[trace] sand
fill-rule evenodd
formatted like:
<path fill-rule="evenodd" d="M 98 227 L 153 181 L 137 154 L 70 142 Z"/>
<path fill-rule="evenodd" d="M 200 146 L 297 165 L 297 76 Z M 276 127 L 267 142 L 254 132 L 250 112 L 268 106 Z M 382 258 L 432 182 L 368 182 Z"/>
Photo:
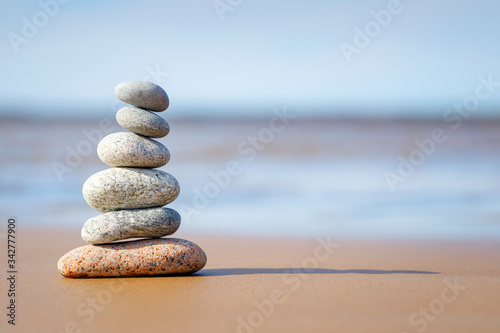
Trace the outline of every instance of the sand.
<path fill-rule="evenodd" d="M 200 245 L 208 255 L 208 263 L 205 269 L 193 276 L 127 278 L 75 279 L 63 278 L 56 269 L 57 259 L 68 251 L 83 244 L 78 230 L 64 231 L 21 229 L 18 233 L 17 319 L 15 328 L 7 324 L 7 317 L 2 312 L 0 332 L 290 332 L 500 332 L 500 243 L 490 241 L 430 241 L 322 239 L 280 239 L 198 235 L 177 233 L 176 237 L 189 239 Z M 6 313 L 7 299 L 5 264 L 2 260 L 0 306 Z M 5 239 L 1 239 L 4 249 Z"/>

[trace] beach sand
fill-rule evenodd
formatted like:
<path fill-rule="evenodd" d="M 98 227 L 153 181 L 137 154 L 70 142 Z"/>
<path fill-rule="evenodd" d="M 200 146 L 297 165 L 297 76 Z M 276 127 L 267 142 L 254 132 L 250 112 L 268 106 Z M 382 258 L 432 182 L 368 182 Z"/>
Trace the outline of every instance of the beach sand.
<path fill-rule="evenodd" d="M 57 260 L 67 251 L 85 244 L 79 237 L 79 230 L 57 230 L 21 229 L 17 231 L 18 266 L 16 307 L 17 315 L 15 328 L 8 324 L 4 313 L 0 325 L 0 332 L 291 332 L 500 332 L 500 243 L 491 241 L 462 241 L 374 240 L 275 238 L 251 238 L 177 233 L 176 237 L 189 239 L 200 245 L 208 255 L 208 264 L 203 270 L 192 276 L 104 279 L 66 279 L 59 274 L 56 267 Z M 2 262 L 1 307 L 5 314 L 8 302 L 6 272 Z"/>

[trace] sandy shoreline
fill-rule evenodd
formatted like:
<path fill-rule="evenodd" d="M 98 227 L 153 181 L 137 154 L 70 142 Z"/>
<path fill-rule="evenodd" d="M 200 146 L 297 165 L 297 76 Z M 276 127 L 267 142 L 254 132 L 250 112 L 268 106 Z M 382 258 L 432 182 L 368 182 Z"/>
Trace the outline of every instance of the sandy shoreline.
<path fill-rule="evenodd" d="M 22 229 L 18 231 L 17 324 L 15 328 L 8 324 L 4 314 L 0 327 L 3 332 L 130 332 L 134 331 L 205 332 L 377 332 L 497 332 L 500 328 L 500 244 L 492 242 L 376 241 L 329 239 L 271 239 L 219 237 L 179 234 L 178 238 L 188 238 L 203 247 L 209 258 L 206 268 L 194 276 L 114 279 L 64 279 L 57 273 L 56 262 L 67 251 L 84 244 L 77 231 L 61 231 Z M 2 269 L 2 309 L 7 304 L 6 271 Z"/>

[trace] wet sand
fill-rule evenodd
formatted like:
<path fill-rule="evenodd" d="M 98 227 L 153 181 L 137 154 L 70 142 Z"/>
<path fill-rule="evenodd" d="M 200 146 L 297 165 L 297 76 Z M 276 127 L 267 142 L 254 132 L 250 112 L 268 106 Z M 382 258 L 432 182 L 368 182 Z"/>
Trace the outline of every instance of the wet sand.
<path fill-rule="evenodd" d="M 141 278 L 67 279 L 58 274 L 56 262 L 67 251 L 85 244 L 79 237 L 79 230 L 54 231 L 21 228 L 18 232 L 17 313 L 16 326 L 7 325 L 7 317 L 2 313 L 0 332 L 285 332 L 500 332 L 500 243 L 491 241 L 451 241 L 355 240 L 327 238 L 316 239 L 223 237 L 177 232 L 176 237 L 189 239 L 200 245 L 208 254 L 208 264 L 203 270 L 192 276 Z M 7 305 L 6 270 L 2 261 L 0 302 L 4 313 Z M 2 237 L 2 249 L 6 241 Z"/>

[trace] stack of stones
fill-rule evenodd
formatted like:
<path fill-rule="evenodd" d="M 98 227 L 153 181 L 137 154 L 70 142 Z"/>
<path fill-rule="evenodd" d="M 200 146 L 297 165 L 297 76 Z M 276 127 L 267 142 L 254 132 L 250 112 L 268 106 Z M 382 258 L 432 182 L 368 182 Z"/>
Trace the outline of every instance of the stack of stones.
<path fill-rule="evenodd" d="M 169 124 L 155 113 L 168 109 L 169 99 L 164 90 L 154 83 L 143 81 L 130 81 L 119 84 L 114 91 L 119 99 L 134 106 L 124 107 L 117 112 L 116 119 L 121 126 L 132 132 L 121 132 L 111 134 L 102 139 L 97 148 L 99 158 L 105 163 L 112 167 L 92 175 L 83 185 L 83 196 L 90 206 L 103 214 L 89 219 L 82 228 L 82 238 L 90 244 L 70 251 L 59 260 L 58 269 L 64 277 L 96 277 L 183 274 L 193 273 L 203 268 L 206 262 L 206 255 L 200 247 L 190 241 L 173 238 L 159 238 L 174 234 L 180 226 L 181 218 L 175 210 L 163 207 L 176 199 L 180 191 L 179 184 L 173 176 L 163 171 L 154 169 L 166 165 L 171 157 L 166 146 L 150 138 L 160 138 L 169 134 Z M 111 243 L 130 238 L 148 238 L 141 240 Z"/>

